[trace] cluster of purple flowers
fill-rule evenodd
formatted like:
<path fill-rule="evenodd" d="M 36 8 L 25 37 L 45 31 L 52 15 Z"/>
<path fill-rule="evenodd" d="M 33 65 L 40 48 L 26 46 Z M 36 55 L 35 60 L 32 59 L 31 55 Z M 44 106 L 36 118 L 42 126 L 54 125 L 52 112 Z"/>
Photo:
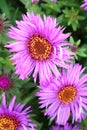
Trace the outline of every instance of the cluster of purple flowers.
<path fill-rule="evenodd" d="M 39 14 L 36 15 L 32 12 L 31 14 L 27 13 L 27 15 L 22 15 L 23 20 L 19 21 L 16 21 L 16 23 L 17 27 L 15 27 L 11 26 L 8 33 L 8 36 L 14 40 L 16 41 L 10 42 L 9 42 L 4 46 L 10 49 L 8 51 L 13 53 L 10 59 L 11 61 L 12 59 L 14 66 L 15 64 L 15 73 L 19 75 L 19 78 L 23 80 L 27 78 L 32 74 L 33 78 L 34 78 L 34 82 L 37 82 L 37 77 L 39 76 L 39 86 L 40 91 L 36 93 L 36 97 L 37 96 L 39 100 L 40 108 L 46 108 L 44 115 L 50 116 L 50 120 L 55 120 L 56 124 L 56 125 L 51 128 L 50 130 L 78 130 L 80 126 L 76 125 L 73 128 L 71 124 L 67 123 L 68 122 L 71 115 L 72 115 L 72 125 L 76 120 L 76 122 L 80 122 L 87 116 L 84 110 L 87 110 L 87 74 L 84 74 L 84 72 L 85 68 L 82 68 L 82 65 L 73 63 L 74 58 L 74 54 L 70 49 L 71 45 L 67 40 L 67 39 L 70 35 L 70 33 L 64 33 L 65 28 L 63 28 L 57 23 L 55 18 L 50 18 L 52 17 L 43 15 L 43 20 Z M 2 104 L 0 107 L 0 130 L 34 130 L 36 126 L 31 121 L 27 114 L 30 112 L 30 107 L 24 108 L 25 105 L 19 103 L 15 106 L 16 97 L 15 95 L 9 105 L 6 104 L 6 97 L 4 92 L 2 95 Z M 0 77 L 0 88 L 8 88 L 10 83 L 9 79 L 6 77 Z M 80 7 L 85 7 L 85 11 L 86 9 L 87 2 Z M 40 0 L 32 0 L 32 2 L 37 2 Z M 53 1 L 55 0 L 50 0 Z"/>

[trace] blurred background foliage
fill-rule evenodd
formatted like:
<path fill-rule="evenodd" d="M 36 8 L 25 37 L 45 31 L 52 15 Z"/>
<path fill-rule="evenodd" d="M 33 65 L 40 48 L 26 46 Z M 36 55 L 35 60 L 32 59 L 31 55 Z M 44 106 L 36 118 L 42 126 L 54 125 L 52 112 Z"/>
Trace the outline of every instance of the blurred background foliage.
<path fill-rule="evenodd" d="M 71 32 L 71 37 L 68 39 L 71 43 L 73 45 L 71 49 L 72 49 L 72 51 L 76 53 L 75 56 L 75 63 L 78 62 L 87 68 L 87 14 L 80 6 L 83 2 L 82 0 L 57 0 L 57 2 L 50 2 L 50 0 L 42 0 L 38 3 L 31 3 L 31 0 L 0 0 L 0 75 L 3 73 L 8 76 L 9 74 L 9 78 L 10 78 L 13 85 L 12 84 L 13 87 L 9 90 L 11 91 L 6 91 L 7 95 L 8 101 L 12 98 L 13 94 L 17 96 L 17 102 L 19 101 L 22 103 L 26 103 L 26 106 L 31 105 L 32 112 L 31 113 L 31 117 L 33 122 L 37 124 L 37 130 L 49 130 L 49 129 L 54 123 L 55 122 L 50 122 L 48 117 L 44 116 L 43 111 L 45 110 L 40 110 L 39 107 L 37 97 L 35 97 L 35 94 L 38 89 L 36 87 L 37 84 L 35 84 L 34 85 L 32 76 L 27 79 L 23 81 L 18 79 L 18 76 L 14 74 L 14 66 L 12 65 L 12 61 L 9 61 L 10 54 L 6 48 L 4 48 L 6 42 L 10 40 L 7 36 L 8 28 L 10 25 L 14 25 L 15 27 L 15 20 L 21 20 L 21 15 L 27 12 L 27 11 L 30 12 L 34 11 L 36 15 L 38 13 L 42 15 L 42 18 L 44 14 L 49 15 L 56 18 L 57 20 L 57 22 L 59 22 L 61 26 L 66 27 L 65 32 Z M 86 126 L 87 124 L 87 117 L 83 122 L 82 120 L 81 126 L 82 128 Z M 1 95 L 2 91 L 0 91 L 0 103 L 1 101 Z M 85 72 L 87 72 L 87 69 L 86 70 Z"/>

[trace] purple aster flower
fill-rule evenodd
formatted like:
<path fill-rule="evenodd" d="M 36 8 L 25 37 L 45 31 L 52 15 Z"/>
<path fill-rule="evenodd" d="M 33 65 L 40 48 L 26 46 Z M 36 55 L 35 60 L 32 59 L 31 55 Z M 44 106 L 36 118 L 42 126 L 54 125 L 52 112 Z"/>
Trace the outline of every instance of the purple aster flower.
<path fill-rule="evenodd" d="M 9 89 L 10 85 L 11 87 L 11 82 L 10 78 L 4 75 L 1 75 L 0 78 L 0 89 L 4 90 Z"/>
<path fill-rule="evenodd" d="M 84 0 L 84 2 L 80 7 L 84 8 L 85 11 L 87 11 L 87 0 Z"/>
<path fill-rule="evenodd" d="M 70 123 L 66 123 L 66 125 L 59 127 L 61 126 L 57 125 L 53 126 L 50 130 L 79 130 L 79 125 L 75 125 L 73 128 L 72 125 Z"/>
<path fill-rule="evenodd" d="M 67 62 L 70 62 L 71 55 L 74 54 L 68 48 L 71 44 L 66 41 L 66 37 L 67 39 L 70 35 L 70 33 L 65 34 L 63 33 L 64 29 L 61 28 L 57 22 L 56 24 L 56 19 L 49 16 L 47 17 L 44 15 L 43 21 L 40 15 L 38 14 L 35 16 L 33 12 L 31 15 L 27 13 L 27 15 L 23 15 L 23 20 L 19 22 L 20 21 L 16 21 L 17 27 L 13 27 L 13 26 L 9 29 L 8 36 L 17 41 L 9 42 L 7 43 L 6 47 L 8 47 L 10 52 L 16 52 L 16 53 L 12 55 L 11 60 L 13 60 L 15 65 L 16 65 L 15 69 L 15 73 L 21 76 L 19 78 L 23 80 L 24 79 L 31 75 L 33 71 L 33 77 L 35 82 L 37 78 L 38 73 L 39 75 L 40 81 L 44 81 L 45 79 L 49 80 L 52 76 L 52 75 L 59 76 L 59 73 L 57 67 L 62 67 L 66 68 L 69 66 L 65 63 Z"/>
<path fill-rule="evenodd" d="M 23 110 L 23 109 L 25 105 L 23 104 L 17 103 L 19 104 L 15 105 L 16 96 L 15 95 L 9 105 L 8 107 L 6 104 L 6 97 L 4 92 L 2 95 L 2 105 L 0 107 L 0 130 L 34 130 L 34 127 L 35 125 L 31 123 L 31 121 L 28 116 L 29 115 L 27 115 L 30 110 L 30 107 L 27 108 Z"/>
<path fill-rule="evenodd" d="M 8 92 L 16 91 L 13 89 L 17 88 L 15 86 L 15 80 L 19 80 L 16 78 L 15 78 L 14 74 L 10 71 L 7 72 L 9 73 L 7 73 L 3 71 L 3 73 L 1 70 L 0 75 L 0 91 L 4 91 Z M 12 91 L 10 91 L 10 90 L 11 90 Z"/>
<path fill-rule="evenodd" d="M 41 90 L 36 94 L 39 98 L 40 102 L 39 103 L 41 104 L 40 108 L 42 108 L 46 107 L 45 115 L 47 115 L 52 119 L 50 120 L 56 119 L 56 123 L 60 125 L 65 125 L 69 118 L 71 113 L 72 113 L 72 122 L 73 124 L 75 120 L 76 121 L 81 122 L 82 119 L 86 117 L 85 111 L 83 109 L 87 110 L 87 97 L 86 99 L 87 93 L 87 74 L 82 75 L 84 70 L 84 67 L 82 70 L 82 66 L 78 64 L 74 65 L 75 66 L 70 65 L 67 71 L 63 69 L 63 70 L 61 74 L 57 79 L 53 78 L 54 79 L 50 81 L 52 82 L 48 82 L 44 85 L 41 85 L 39 86 Z"/>

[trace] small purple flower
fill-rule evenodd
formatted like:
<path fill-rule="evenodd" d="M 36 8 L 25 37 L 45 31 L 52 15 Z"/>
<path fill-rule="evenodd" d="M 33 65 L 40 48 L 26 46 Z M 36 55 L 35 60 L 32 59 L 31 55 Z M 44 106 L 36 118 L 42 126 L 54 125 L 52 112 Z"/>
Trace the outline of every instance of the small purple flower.
<path fill-rule="evenodd" d="M 53 126 L 50 130 L 79 130 L 79 125 L 75 125 L 73 128 L 72 125 L 70 123 L 66 123 L 66 125 L 62 126 L 57 125 Z"/>
<path fill-rule="evenodd" d="M 1 75 L 0 78 L 0 89 L 4 90 L 9 89 L 10 85 L 11 87 L 11 82 L 10 78 L 4 75 Z"/>
<path fill-rule="evenodd" d="M 70 62 L 71 55 L 74 54 L 68 48 L 72 45 L 65 40 L 70 36 L 70 33 L 65 34 L 63 33 L 64 29 L 61 28 L 57 22 L 56 24 L 56 19 L 49 16 L 47 17 L 44 15 L 43 21 L 40 15 L 38 14 L 35 16 L 33 12 L 31 15 L 27 13 L 27 15 L 23 15 L 23 20 L 19 22 L 20 21 L 16 21 L 17 27 L 13 27 L 13 26 L 9 29 L 8 36 L 17 41 L 9 42 L 7 43 L 6 47 L 8 47 L 10 52 L 16 52 L 16 53 L 12 55 L 11 60 L 13 60 L 15 65 L 16 65 L 15 69 L 15 73 L 21 76 L 19 78 L 23 80 L 32 74 L 33 71 L 33 76 L 35 83 L 38 75 L 39 73 L 40 82 L 42 82 L 46 80 L 47 79 L 48 80 L 53 76 L 51 75 L 59 76 L 58 68 L 56 67 L 62 67 L 66 68 L 69 66 L 65 63 L 68 62 Z"/>
<path fill-rule="evenodd" d="M 46 107 L 45 115 L 47 115 L 53 120 L 55 119 L 57 124 L 65 125 L 69 118 L 71 113 L 72 113 L 72 122 L 73 124 L 75 120 L 76 121 L 81 122 L 82 119 L 86 117 L 86 113 L 85 113 L 84 109 L 87 110 L 87 97 L 86 99 L 87 93 L 87 74 L 84 74 L 83 76 L 84 67 L 82 70 L 82 66 L 78 64 L 74 65 L 75 66 L 70 65 L 67 71 L 63 69 L 63 70 L 60 77 L 59 75 L 59 78 L 53 78 L 53 80 L 51 80 L 51 82 L 46 81 L 48 82 L 44 85 L 39 85 L 40 91 L 39 93 L 38 91 L 36 95 L 39 97 L 40 103 L 39 101 L 40 105 L 41 103 L 40 108 L 42 108 Z"/>
<path fill-rule="evenodd" d="M 15 95 L 9 105 L 6 105 L 6 97 L 4 92 L 2 95 L 2 105 L 0 107 L 0 130 L 34 130 L 34 127 L 35 125 L 31 123 L 31 121 L 29 117 L 28 116 L 28 112 L 30 111 L 30 107 L 28 107 L 25 109 L 23 109 L 25 105 L 23 104 L 17 103 L 19 104 L 15 105 L 16 97 Z"/>
<path fill-rule="evenodd" d="M 87 0 L 84 0 L 84 3 L 79 7 L 84 8 L 85 11 L 87 11 Z"/>

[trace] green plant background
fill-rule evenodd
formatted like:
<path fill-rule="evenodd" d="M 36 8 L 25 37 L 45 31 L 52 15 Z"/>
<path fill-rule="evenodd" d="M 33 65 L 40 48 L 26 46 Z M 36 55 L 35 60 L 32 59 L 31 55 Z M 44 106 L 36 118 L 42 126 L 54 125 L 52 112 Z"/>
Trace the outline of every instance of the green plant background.
<path fill-rule="evenodd" d="M 21 15 L 27 12 L 27 11 L 30 12 L 34 11 L 36 15 L 38 12 L 43 18 L 43 14 L 49 15 L 56 18 L 57 20 L 57 22 L 59 22 L 61 26 L 65 26 L 66 27 L 65 32 L 71 32 L 71 37 L 68 39 L 73 45 L 72 51 L 76 52 L 75 57 L 75 63 L 79 63 L 78 62 L 84 66 L 82 67 L 86 67 L 86 69 L 85 74 L 87 71 L 87 12 L 83 10 L 80 6 L 83 2 L 82 0 L 57 0 L 57 2 L 50 2 L 50 0 L 43 0 L 38 3 L 33 4 L 32 5 L 31 0 L 0 0 L 0 15 L 6 17 L 10 24 L 15 26 L 15 20 L 21 20 Z M 49 130 L 51 126 L 55 124 L 55 122 L 50 122 L 49 118 L 45 116 L 44 115 L 44 109 L 39 109 L 38 100 L 36 96 L 35 98 L 35 93 L 39 90 L 35 87 L 39 84 L 34 84 L 32 76 L 25 80 L 19 80 L 17 75 L 14 74 L 14 67 L 9 59 L 10 54 L 6 48 L 4 47 L 6 43 L 6 42 L 10 40 L 7 36 L 8 29 L 7 28 L 1 33 L 0 34 L 0 73 L 4 72 L 6 75 L 10 74 L 10 78 L 12 79 L 13 87 L 11 90 L 6 92 L 7 96 L 7 99 L 9 102 L 13 95 L 16 95 L 17 97 L 17 102 L 26 103 L 26 106 L 31 105 L 32 112 L 30 113 L 33 123 L 37 123 L 37 130 Z M 80 123 L 81 129 L 87 125 L 87 118 Z M 0 104 L 1 102 L 1 95 L 2 91 L 0 91 Z"/>

